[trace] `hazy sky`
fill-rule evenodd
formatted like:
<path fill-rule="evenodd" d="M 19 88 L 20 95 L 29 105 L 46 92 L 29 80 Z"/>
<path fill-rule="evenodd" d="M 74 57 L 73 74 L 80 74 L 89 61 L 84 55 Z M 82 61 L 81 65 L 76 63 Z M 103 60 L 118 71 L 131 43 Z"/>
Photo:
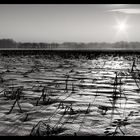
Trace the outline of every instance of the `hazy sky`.
<path fill-rule="evenodd" d="M 12 38 L 16 41 L 20 41 L 24 42 L 28 41 L 33 42 L 59 42 L 57 43 L 66 42 L 105 42 L 126 41 L 140 41 L 140 4 L 97 4 L 55 4 L 57 5 L 51 4 L 20 4 L 15 4 L 17 5 L 11 4 L 4 4 L 6 5 L 0 4 L 0 38 Z"/>

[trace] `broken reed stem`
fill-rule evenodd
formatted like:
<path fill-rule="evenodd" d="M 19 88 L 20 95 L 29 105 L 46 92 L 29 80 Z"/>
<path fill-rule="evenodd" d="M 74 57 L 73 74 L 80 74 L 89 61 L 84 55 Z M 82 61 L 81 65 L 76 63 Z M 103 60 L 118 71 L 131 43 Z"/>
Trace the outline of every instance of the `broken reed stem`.
<path fill-rule="evenodd" d="M 63 102 L 60 102 L 58 108 L 59 109 L 60 108 L 64 109 L 64 105 Z"/>
<path fill-rule="evenodd" d="M 111 123 L 112 122 L 114 111 L 117 99 L 117 90 L 116 92 L 117 88 L 118 81 L 117 72 L 115 72 L 116 75 L 114 81 L 114 85 L 112 99 L 114 101 L 111 101 L 112 107 L 111 119 Z"/>
<path fill-rule="evenodd" d="M 57 123 L 56 123 L 52 129 L 53 129 L 57 128 L 60 123 L 62 124 L 59 126 L 59 129 L 61 129 L 65 124 L 67 122 L 71 119 L 71 114 L 72 116 L 71 112 L 75 112 L 74 111 L 72 108 L 72 104 L 69 106 L 65 106 L 65 112 L 60 118 Z M 61 120 L 62 120 L 64 116 L 68 111 L 70 111 L 70 115 L 69 113 L 68 119 L 67 117 L 64 122 L 61 122 Z M 74 119 L 73 120 L 74 122 Z"/>
<path fill-rule="evenodd" d="M 63 104 L 62 100 L 59 105 L 58 106 L 58 107 L 54 112 L 47 120 L 51 120 L 49 119 L 53 118 L 53 115 L 54 117 L 56 113 L 60 112 L 60 110 L 58 110 L 61 106 L 60 107 L 61 102 Z M 67 97 L 63 99 L 63 101 L 67 99 L 69 96 L 70 98 L 71 92 Z M 63 106 L 64 108 L 64 105 Z"/>
<path fill-rule="evenodd" d="M 113 95 L 116 95 L 117 86 L 118 82 L 117 72 L 115 72 L 116 76 L 115 75 L 114 86 L 114 91 Z"/>
<path fill-rule="evenodd" d="M 20 97 L 21 89 L 17 89 L 16 93 L 15 94 L 15 98 L 16 98 L 11 108 L 7 114 L 10 114 L 15 106 L 16 102 L 20 110 L 20 112 L 23 112 L 19 103 Z"/>
<path fill-rule="evenodd" d="M 118 129 L 120 130 L 123 135 L 124 135 L 126 134 L 122 131 L 121 126 L 127 127 L 124 125 L 126 125 L 125 122 L 125 120 L 118 120 L 117 124 L 116 125 L 115 131 L 114 131 L 113 135 L 114 137 Z"/>
<path fill-rule="evenodd" d="M 77 134 L 78 133 L 74 132 L 74 136 L 77 136 Z"/>
<path fill-rule="evenodd" d="M 8 98 L 7 94 L 6 96 L 6 92 L 5 89 L 3 95 L 4 93 L 4 97 Z"/>
<path fill-rule="evenodd" d="M 4 81 L 5 80 L 1 77 L 3 76 L 0 76 L 0 83 L 3 83 Z"/>
<path fill-rule="evenodd" d="M 15 106 L 16 102 L 19 108 L 21 113 L 23 112 L 20 105 L 18 101 L 18 99 L 16 99 L 13 104 L 11 108 L 7 114 L 10 114 Z"/>
<path fill-rule="evenodd" d="M 134 70 L 135 65 L 136 67 L 135 63 L 135 60 L 134 60 L 132 65 L 131 72 L 131 74 Z"/>
<path fill-rule="evenodd" d="M 17 99 L 16 99 L 13 104 L 11 108 L 7 114 L 10 114 L 12 111 L 17 101 Z"/>
<path fill-rule="evenodd" d="M 75 93 L 74 86 L 72 82 L 72 93 Z"/>
<path fill-rule="evenodd" d="M 32 134 L 37 126 L 40 126 L 40 123 L 44 123 L 43 121 L 39 121 L 36 125 L 35 124 L 31 130 L 30 135 L 31 137 L 32 135 Z M 37 130 L 37 136 L 40 136 L 38 127 Z M 45 124 L 45 125 L 46 125 L 47 124 Z"/>
<path fill-rule="evenodd" d="M 111 122 L 114 114 L 115 107 L 117 112 L 118 111 L 115 105 L 116 105 L 117 100 L 120 98 L 121 100 L 122 94 L 123 94 L 127 102 L 127 98 L 124 93 L 122 89 L 122 84 L 121 86 L 122 82 L 121 77 L 119 83 L 120 85 L 118 90 L 120 91 L 117 92 L 118 78 L 118 76 L 116 72 L 115 71 L 116 75 L 114 82 L 114 88 L 113 92 L 114 90 L 112 97 L 112 101 L 110 101 L 112 105 Z M 125 114 L 124 115 L 125 112 L 125 107 L 124 105 L 123 117 Z M 125 104 L 126 106 L 126 101 Z M 121 107 L 121 104 L 120 105 Z"/>
<path fill-rule="evenodd" d="M 109 109 L 109 107 L 105 106 L 100 106 L 99 105 L 98 110 L 100 109 L 101 110 L 101 114 L 103 115 L 107 115 L 106 114 Z M 97 112 L 98 112 L 98 111 L 97 110 Z"/>
<path fill-rule="evenodd" d="M 53 126 L 53 129 L 58 126 L 61 121 L 63 118 L 65 114 L 63 114 L 59 119 L 57 123 Z"/>
<path fill-rule="evenodd" d="M 39 102 L 41 99 L 42 98 L 44 103 L 45 99 L 46 101 L 46 96 L 47 96 L 45 92 L 45 86 L 42 90 L 42 93 L 39 99 L 37 100 L 36 105 L 37 107 L 39 103 Z"/>
<path fill-rule="evenodd" d="M 28 120 L 28 118 L 29 114 L 26 114 L 26 116 L 24 120 L 23 119 L 24 122 Z"/>

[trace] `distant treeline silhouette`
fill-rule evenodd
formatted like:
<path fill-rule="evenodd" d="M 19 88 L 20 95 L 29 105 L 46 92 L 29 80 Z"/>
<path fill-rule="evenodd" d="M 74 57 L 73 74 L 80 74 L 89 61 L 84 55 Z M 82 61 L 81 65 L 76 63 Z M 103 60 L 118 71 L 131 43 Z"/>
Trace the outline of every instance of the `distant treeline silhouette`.
<path fill-rule="evenodd" d="M 0 48 L 17 48 L 18 46 L 17 47 L 18 44 L 12 39 L 0 39 Z"/>
<path fill-rule="evenodd" d="M 99 42 L 87 43 L 68 42 L 61 43 L 45 43 L 41 42 L 37 43 L 33 42 L 34 43 L 28 42 L 17 42 L 12 39 L 0 39 L 0 49 L 20 49 L 38 49 L 55 50 L 140 50 L 140 42 L 128 42 L 122 41 L 114 43 Z"/>

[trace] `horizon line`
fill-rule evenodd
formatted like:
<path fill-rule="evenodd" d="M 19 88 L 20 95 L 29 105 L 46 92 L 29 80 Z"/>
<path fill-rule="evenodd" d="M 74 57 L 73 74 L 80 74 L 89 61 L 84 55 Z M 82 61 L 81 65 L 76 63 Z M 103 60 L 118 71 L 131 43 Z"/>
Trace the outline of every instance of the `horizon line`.
<path fill-rule="evenodd" d="M 12 40 L 17 43 L 49 43 L 50 44 L 55 43 L 59 44 L 70 43 L 79 43 L 83 44 L 81 43 L 85 44 L 96 43 L 106 43 L 111 44 L 124 42 L 125 43 L 135 43 L 133 42 L 137 43 L 135 42 L 140 43 L 140 41 L 125 41 L 123 40 L 110 42 L 104 41 L 92 41 L 88 42 L 74 41 L 65 41 L 61 42 L 51 41 L 52 42 L 48 41 L 49 42 L 45 41 L 16 41 L 15 39 L 11 38 L 0 38 L 0 40 Z"/>

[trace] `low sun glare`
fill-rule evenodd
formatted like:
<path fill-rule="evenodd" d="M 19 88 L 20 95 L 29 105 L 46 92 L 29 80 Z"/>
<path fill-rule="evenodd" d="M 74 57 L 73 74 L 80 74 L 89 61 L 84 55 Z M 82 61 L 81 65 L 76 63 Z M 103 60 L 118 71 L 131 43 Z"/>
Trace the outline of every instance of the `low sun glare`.
<path fill-rule="evenodd" d="M 121 37 L 127 39 L 128 37 L 128 31 L 130 30 L 127 30 L 131 27 L 130 26 L 128 23 L 128 19 L 126 18 L 122 19 L 117 19 L 116 21 L 116 25 L 114 26 L 116 31 L 116 38 Z"/>

